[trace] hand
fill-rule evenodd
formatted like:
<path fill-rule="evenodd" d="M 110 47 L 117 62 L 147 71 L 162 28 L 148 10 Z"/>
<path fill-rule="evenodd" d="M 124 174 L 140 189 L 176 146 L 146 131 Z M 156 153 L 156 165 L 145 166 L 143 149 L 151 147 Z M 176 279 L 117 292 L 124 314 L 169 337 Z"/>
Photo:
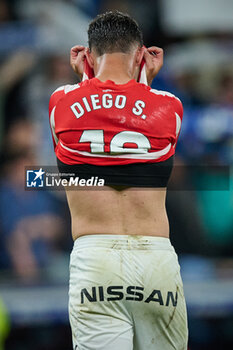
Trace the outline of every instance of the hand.
<path fill-rule="evenodd" d="M 158 73 L 162 67 L 163 65 L 163 49 L 158 47 L 153 46 L 146 49 L 145 48 L 144 56 L 146 67 L 146 73 L 147 77 L 148 85 L 151 85 L 154 78 Z"/>
<path fill-rule="evenodd" d="M 77 45 L 73 47 L 72 46 L 70 53 L 70 64 L 75 73 L 79 76 L 80 80 L 82 80 L 83 73 L 84 69 L 84 62 L 86 50 L 87 48 L 83 46 Z"/>

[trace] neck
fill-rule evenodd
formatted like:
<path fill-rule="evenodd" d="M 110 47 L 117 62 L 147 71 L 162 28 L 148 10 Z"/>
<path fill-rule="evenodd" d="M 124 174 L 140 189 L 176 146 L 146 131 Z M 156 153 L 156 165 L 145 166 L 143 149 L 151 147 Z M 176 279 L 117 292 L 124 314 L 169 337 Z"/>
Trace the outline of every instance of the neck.
<path fill-rule="evenodd" d="M 135 74 L 135 70 L 134 70 L 132 57 L 130 55 L 121 53 L 114 53 L 110 54 L 105 54 L 96 58 L 94 69 L 95 77 L 102 81 L 111 80 L 118 84 L 124 84 L 131 80 L 136 78 Z"/>

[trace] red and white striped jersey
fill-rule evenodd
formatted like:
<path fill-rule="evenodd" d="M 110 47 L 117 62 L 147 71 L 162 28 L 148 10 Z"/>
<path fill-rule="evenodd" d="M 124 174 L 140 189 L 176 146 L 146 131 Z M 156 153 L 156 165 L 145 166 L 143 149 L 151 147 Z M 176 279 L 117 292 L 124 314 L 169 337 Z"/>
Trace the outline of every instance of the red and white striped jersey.
<path fill-rule="evenodd" d="M 183 113 L 182 105 L 179 99 L 167 92 L 155 90 L 144 84 L 131 80 L 125 84 L 116 84 L 112 81 L 101 82 L 97 77 L 74 85 L 67 85 L 59 88 L 51 95 L 49 107 L 50 122 L 56 156 L 62 162 L 69 165 L 76 164 L 90 164 L 102 166 L 113 165 L 122 165 L 136 163 L 152 163 L 165 161 L 175 153 L 175 148 L 180 130 Z"/>

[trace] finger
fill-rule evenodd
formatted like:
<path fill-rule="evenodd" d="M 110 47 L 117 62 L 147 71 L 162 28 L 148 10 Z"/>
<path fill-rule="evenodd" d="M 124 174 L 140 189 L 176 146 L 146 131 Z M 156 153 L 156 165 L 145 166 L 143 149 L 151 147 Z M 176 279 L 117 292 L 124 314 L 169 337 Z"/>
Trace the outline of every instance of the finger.
<path fill-rule="evenodd" d="M 70 61 L 71 65 L 76 64 L 74 65 L 79 64 L 83 61 L 84 61 L 85 54 L 85 50 L 81 50 L 83 51 L 79 51 L 78 54 L 74 53 L 76 54 L 71 54 L 70 59 Z"/>
<path fill-rule="evenodd" d="M 72 47 L 70 51 L 70 55 L 73 57 L 77 56 L 79 53 L 85 50 L 85 47 L 83 46 L 77 45 L 73 47 Z"/>
<path fill-rule="evenodd" d="M 159 47 L 153 46 L 151 48 L 150 46 L 147 50 L 150 54 L 154 54 L 153 53 L 159 56 L 163 56 L 163 49 Z"/>
<path fill-rule="evenodd" d="M 77 63 L 82 61 L 84 56 L 84 52 L 82 51 L 83 52 L 79 52 L 77 56 L 73 57 L 71 57 L 71 60 L 75 63 Z"/>
<path fill-rule="evenodd" d="M 154 67 L 158 67 L 158 66 L 162 67 L 163 63 L 163 49 L 156 47 L 150 47 L 145 54 L 144 58 L 145 58 L 147 65 L 148 68 L 152 68 L 152 64 Z"/>
<path fill-rule="evenodd" d="M 153 66 L 152 55 L 147 51 L 149 50 L 145 50 L 144 55 L 145 56 L 143 56 L 145 60 L 148 67 L 151 66 Z"/>
<path fill-rule="evenodd" d="M 163 49 L 159 47 L 153 46 L 149 47 L 146 49 L 149 51 L 159 52 L 157 53 L 162 52 L 163 52 Z"/>
<path fill-rule="evenodd" d="M 85 55 L 90 54 L 90 50 L 89 47 L 85 47 L 85 51 L 84 49 Z"/>
<path fill-rule="evenodd" d="M 78 74 L 82 74 L 83 68 L 83 64 L 85 55 L 85 51 L 83 50 L 78 53 L 79 54 L 73 55 L 71 55 L 70 60 L 71 67 L 72 67 L 74 71 Z"/>
<path fill-rule="evenodd" d="M 72 52 L 76 52 L 81 51 L 85 49 L 85 47 L 81 45 L 76 45 L 72 47 L 71 50 Z"/>

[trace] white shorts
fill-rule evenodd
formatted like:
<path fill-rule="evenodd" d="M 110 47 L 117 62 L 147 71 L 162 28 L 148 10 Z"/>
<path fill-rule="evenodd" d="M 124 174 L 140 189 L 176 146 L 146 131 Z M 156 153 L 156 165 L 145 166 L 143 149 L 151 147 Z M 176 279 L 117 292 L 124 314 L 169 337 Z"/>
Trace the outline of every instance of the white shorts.
<path fill-rule="evenodd" d="M 186 307 L 184 297 L 179 265 L 176 254 L 169 239 L 161 237 L 114 235 L 87 235 L 79 238 L 75 241 L 70 263 L 69 310 L 69 314 L 73 339 L 73 346 L 75 350 L 174 350 L 186 350 L 188 337 Z"/>

